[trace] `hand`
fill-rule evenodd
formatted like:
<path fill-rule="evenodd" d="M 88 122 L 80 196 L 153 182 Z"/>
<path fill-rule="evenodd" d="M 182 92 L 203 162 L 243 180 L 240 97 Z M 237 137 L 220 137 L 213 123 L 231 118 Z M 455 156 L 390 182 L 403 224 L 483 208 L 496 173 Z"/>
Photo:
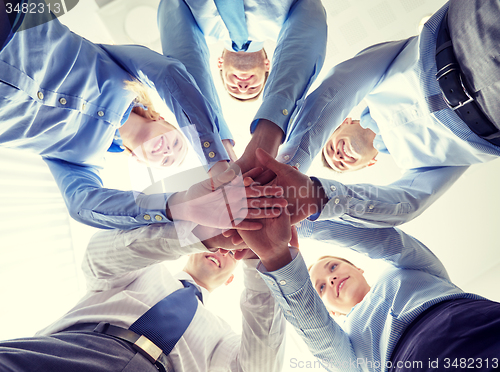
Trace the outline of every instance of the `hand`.
<path fill-rule="evenodd" d="M 309 177 L 303 174 L 293 167 L 289 165 L 278 162 L 270 155 L 261 149 L 257 149 L 256 156 L 263 165 L 274 173 L 276 177 L 270 184 L 276 186 L 281 186 L 285 192 L 284 196 L 288 202 L 288 211 L 290 212 L 292 225 L 314 214 L 321 211 L 323 206 L 329 201 L 323 189 L 320 185 L 316 185 Z"/>
<path fill-rule="evenodd" d="M 258 259 L 259 257 L 251 250 L 247 248 L 248 249 L 244 249 L 232 250 L 232 253 L 235 260 L 248 259 Z M 218 249 L 221 254 L 227 253 L 230 250 L 222 249 Z"/>
<path fill-rule="evenodd" d="M 237 244 L 233 244 L 231 237 L 226 237 L 222 235 L 222 230 L 204 226 L 198 224 L 193 231 L 193 234 L 204 244 L 206 248 L 213 251 L 216 249 L 222 249 L 226 252 L 230 250 L 242 250 L 248 248 L 248 247 L 243 241 L 239 241 Z"/>
<path fill-rule="evenodd" d="M 290 222 L 290 216 L 285 208 L 279 217 L 262 220 L 263 228 L 259 231 L 237 230 L 241 237 L 254 253 L 258 255 L 266 269 L 270 271 L 276 270 L 288 264 L 291 260 L 291 256 L 288 247 L 288 243 L 292 238 L 292 230 Z"/>
<path fill-rule="evenodd" d="M 279 198 L 267 198 L 267 196 L 277 197 L 284 193 L 280 187 L 258 186 L 254 185 L 251 177 L 244 177 L 240 174 L 236 174 L 235 169 L 230 169 L 213 178 L 203 181 L 192 186 L 186 191 L 174 194 L 169 200 L 167 207 L 167 216 L 171 219 L 192 221 L 204 226 L 222 229 L 237 227 L 241 229 L 257 230 L 261 228 L 261 223 L 254 221 L 244 221 L 245 218 L 258 219 L 275 217 L 279 213 L 272 208 L 286 206 L 286 200 Z M 255 175 L 260 170 L 253 170 L 245 174 Z"/>
<path fill-rule="evenodd" d="M 253 168 L 260 167 L 262 166 L 254 155 L 257 148 L 261 148 L 273 156 L 276 156 L 283 137 L 283 132 L 280 127 L 268 120 L 260 119 L 250 141 L 245 149 L 244 154 L 235 163 L 245 172 Z"/>

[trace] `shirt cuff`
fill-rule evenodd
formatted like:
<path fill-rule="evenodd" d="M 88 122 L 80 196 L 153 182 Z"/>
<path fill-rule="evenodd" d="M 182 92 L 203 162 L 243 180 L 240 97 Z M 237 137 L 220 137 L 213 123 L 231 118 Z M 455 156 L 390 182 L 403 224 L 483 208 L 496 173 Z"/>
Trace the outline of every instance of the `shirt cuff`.
<path fill-rule="evenodd" d="M 303 258 L 299 251 L 295 248 L 291 247 L 290 252 L 292 255 L 292 261 L 287 265 L 275 271 L 270 272 L 265 269 L 261 262 L 257 267 L 257 269 L 271 291 L 284 296 L 287 296 L 295 293 L 304 287 L 305 283 L 310 280 L 309 273 Z"/>
<path fill-rule="evenodd" d="M 262 279 L 259 273 L 256 269 L 260 263 L 260 259 L 243 259 L 243 264 L 244 282 L 245 288 L 258 292 L 268 293 L 269 289 L 265 282 Z"/>
<path fill-rule="evenodd" d="M 312 179 L 318 181 L 321 185 L 323 189 L 329 200 L 327 204 L 323 208 L 321 212 L 307 218 L 312 221 L 319 220 L 325 220 L 334 218 L 339 217 L 349 212 L 349 203 L 350 199 L 349 196 L 342 192 L 344 185 L 336 181 L 323 179 L 312 177 Z"/>
<path fill-rule="evenodd" d="M 251 134 L 255 131 L 258 120 L 265 119 L 272 122 L 281 128 L 284 134 L 282 141 L 283 142 L 286 136 L 289 121 L 295 107 L 295 102 L 292 101 L 284 97 L 276 96 L 269 96 L 264 99 L 250 127 Z"/>
<path fill-rule="evenodd" d="M 229 157 L 221 140 L 218 133 L 217 135 L 213 134 L 214 135 L 205 135 L 200 137 L 201 147 L 204 156 L 208 164 L 204 167 L 208 170 L 218 162 L 221 161 L 229 161 Z"/>

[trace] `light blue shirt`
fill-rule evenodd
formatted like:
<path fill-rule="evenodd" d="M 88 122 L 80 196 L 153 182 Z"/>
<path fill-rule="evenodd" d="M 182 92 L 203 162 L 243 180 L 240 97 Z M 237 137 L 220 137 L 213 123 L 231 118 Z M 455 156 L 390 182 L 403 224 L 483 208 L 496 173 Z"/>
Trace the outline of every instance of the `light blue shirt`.
<path fill-rule="evenodd" d="M 266 119 L 276 123 L 286 134 L 290 118 L 299 101 L 303 97 L 321 69 L 325 56 L 327 32 L 326 14 L 320 0 L 274 0 L 270 1 L 254 0 L 245 0 L 244 4 L 248 30 L 251 43 L 247 52 L 254 52 L 260 50 L 267 39 L 276 40 L 277 44 L 272 60 L 272 67 L 263 94 L 263 101 L 251 125 L 252 133 L 259 119 Z M 200 89 L 217 113 L 219 118 L 221 139 L 232 139 L 232 135 L 223 119 L 222 111 L 210 69 L 207 42 L 224 41 L 231 51 L 229 34 L 221 18 L 213 1 L 185 0 L 163 0 L 159 6 L 158 18 L 164 54 L 180 60 L 199 85 Z"/>
<path fill-rule="evenodd" d="M 401 168 L 408 170 L 400 180 L 390 186 L 391 194 L 385 192 L 388 188 L 371 185 L 358 185 L 351 187 L 331 180 L 329 187 L 335 187 L 344 211 L 350 208 L 345 204 L 348 194 L 372 207 L 370 221 L 376 215 L 382 225 L 395 225 L 405 222 L 419 214 L 437 197 L 433 193 L 442 194 L 442 188 L 447 189 L 463 172 L 467 166 L 495 159 L 500 155 L 500 149 L 474 134 L 456 114 L 444 104 L 440 89 L 435 77 L 436 71 L 435 57 L 436 39 L 439 26 L 448 8 L 447 3 L 426 23 L 420 35 L 406 40 L 384 43 L 369 47 L 353 58 L 334 67 L 319 87 L 307 97 L 297 116 L 286 142 L 281 148 L 278 160 L 297 166 L 302 172 L 306 172 L 315 156 L 319 153 L 331 134 L 343 121 L 354 107 L 364 99 L 370 108 L 361 115 L 361 125 L 378 133 L 373 144 L 380 151 L 390 153 Z M 345 220 L 354 220 L 364 224 L 363 216 L 345 216 Z M 378 207 L 392 204 L 392 209 Z M 451 170 L 444 167 L 458 167 Z M 340 217 L 337 213 L 330 217 Z M 411 211 L 406 208 L 411 204 Z"/>
<path fill-rule="evenodd" d="M 101 160 L 113 141 L 114 135 L 136 94 L 125 90 L 123 82 L 135 78 L 155 89 L 174 113 L 181 128 L 190 128 L 194 125 L 199 134 L 198 145 L 204 152 L 203 156 L 210 162 L 214 161 L 209 155 L 209 150 L 219 154 L 225 152 L 219 137 L 217 117 L 182 64 L 176 60 L 161 55 L 141 46 L 125 46 L 97 45 L 71 32 L 56 19 L 25 31 L 16 32 L 10 41 L 0 52 L 0 146 L 21 149 L 42 155 L 48 164 L 62 193 L 72 217 L 83 223 L 96 227 L 129 229 L 146 224 L 168 222 L 165 211 L 168 194 L 145 196 L 140 193 L 103 189 L 98 173 Z M 213 144 L 208 148 L 201 146 L 205 141 Z"/>
<path fill-rule="evenodd" d="M 381 259 L 394 266 L 384 272 L 362 301 L 353 307 L 351 311 L 346 315 L 344 324 L 340 325 L 330 316 L 313 286 L 306 266 L 299 252 L 287 266 L 272 272 L 267 272 L 261 263 L 258 268 L 286 317 L 306 343 L 313 355 L 322 361 L 322 365 L 329 371 L 386 371 L 392 352 L 403 332 L 418 315 L 433 305 L 445 300 L 460 298 L 484 299 L 477 295 L 465 293 L 452 283 L 444 267 L 437 257 L 424 245 L 416 239 L 395 228 L 375 229 L 360 228 L 333 221 L 310 221 L 304 220 L 298 230 L 299 235 L 349 248 L 375 259 Z"/>

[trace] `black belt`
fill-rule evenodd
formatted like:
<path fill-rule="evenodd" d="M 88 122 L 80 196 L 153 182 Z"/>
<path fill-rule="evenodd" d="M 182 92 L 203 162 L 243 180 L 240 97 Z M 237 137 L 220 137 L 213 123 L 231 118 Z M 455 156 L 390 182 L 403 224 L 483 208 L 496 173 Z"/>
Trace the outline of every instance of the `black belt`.
<path fill-rule="evenodd" d="M 436 77 L 442 91 L 444 99 L 449 108 L 455 111 L 459 117 L 463 120 L 472 131 L 480 137 L 493 144 L 500 146 L 500 131 L 486 116 L 481 109 L 468 88 L 453 50 L 452 42 L 449 31 L 448 22 L 448 12 L 440 25 L 438 33 L 436 45 L 436 60 L 437 72 Z"/>
<path fill-rule="evenodd" d="M 124 328 L 118 327 L 105 322 L 99 323 L 86 323 L 76 324 L 60 332 L 82 331 L 85 332 L 94 332 L 109 335 L 132 344 L 132 347 L 144 356 L 162 372 L 166 372 L 168 363 L 165 355 L 162 350 L 146 337 Z"/>

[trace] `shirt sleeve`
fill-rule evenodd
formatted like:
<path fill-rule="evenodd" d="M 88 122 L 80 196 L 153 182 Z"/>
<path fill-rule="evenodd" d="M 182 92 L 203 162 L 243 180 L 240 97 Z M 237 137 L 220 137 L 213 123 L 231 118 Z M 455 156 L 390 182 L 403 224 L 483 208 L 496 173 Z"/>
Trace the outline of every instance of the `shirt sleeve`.
<path fill-rule="evenodd" d="M 257 266 L 262 277 L 270 289 L 276 301 L 282 310 L 287 320 L 295 329 L 307 345 L 312 354 L 319 359 L 325 369 L 329 371 L 359 371 L 356 362 L 356 356 L 349 337 L 333 319 L 314 289 L 310 280 L 308 270 L 302 257 L 300 253 L 286 266 L 270 273 L 261 265 Z"/>
<path fill-rule="evenodd" d="M 364 50 L 351 59 L 343 62 L 333 68 L 318 88 L 308 96 L 299 110 L 291 130 L 288 135 L 285 143 L 280 150 L 277 160 L 296 166 L 304 173 L 308 170 L 315 156 L 319 153 L 329 137 L 350 113 L 352 109 L 362 101 L 364 97 L 372 91 L 382 79 L 385 73 L 394 60 L 404 48 L 411 39 L 374 45 Z"/>
<path fill-rule="evenodd" d="M 174 58 L 178 60 L 185 66 L 187 71 L 195 80 L 201 92 L 209 103 L 218 119 L 218 129 L 221 139 L 228 139 L 233 140 L 232 135 L 223 117 L 220 101 L 214 83 L 209 63 L 210 59 L 210 55 L 205 38 L 201 30 L 186 3 L 182 0 L 165 0 L 160 3 L 158 11 L 158 26 L 160 31 L 163 54 L 168 57 Z"/>
<path fill-rule="evenodd" d="M 330 243 L 339 247 L 349 248 L 357 252 L 368 256 L 373 259 L 381 259 L 398 268 L 411 269 L 424 271 L 430 274 L 450 280 L 445 268 L 441 262 L 425 245 L 415 238 L 396 228 L 388 228 L 372 229 L 352 226 L 341 222 L 333 221 L 307 221 L 302 221 L 298 231 L 301 237 L 314 239 L 326 243 Z"/>
<path fill-rule="evenodd" d="M 318 217 L 319 220 L 331 219 L 335 218 L 357 226 L 370 227 L 381 227 L 396 226 L 408 222 L 421 214 L 436 200 L 450 188 L 453 183 L 469 168 L 465 166 L 459 167 L 437 167 L 421 168 L 407 171 L 399 180 L 386 186 L 382 186 L 370 184 L 361 184 L 345 185 L 334 180 L 317 179 L 321 184 L 329 200 Z M 315 219 L 315 215 L 309 219 Z"/>
<path fill-rule="evenodd" d="M 143 46 L 129 45 L 101 45 L 102 49 L 128 72 L 144 84 L 156 90 L 160 96 L 174 114 L 180 127 L 187 128 L 194 124 L 199 138 L 192 138 L 188 135 L 194 147 L 204 152 L 200 160 L 209 170 L 217 161 L 230 160 L 222 143 L 219 132 L 220 125 L 218 116 L 209 103 L 200 91 L 196 83 L 183 65 L 175 59 L 163 56 Z"/>
<path fill-rule="evenodd" d="M 71 217 L 80 222 L 94 227 L 106 229 L 116 228 L 121 229 L 130 229 L 149 224 L 162 224 L 170 221 L 166 215 L 166 204 L 171 194 L 157 194 L 147 195 L 133 191 L 124 191 L 104 188 L 96 167 L 78 165 L 57 159 L 44 158 L 61 192 Z"/>
<path fill-rule="evenodd" d="M 260 261 L 256 259 L 244 260 L 243 268 L 245 288 L 240 299 L 240 306 L 242 313 L 242 331 L 241 340 L 229 337 L 222 342 L 215 352 L 209 370 L 257 372 L 265 371 L 278 372 L 282 370 L 284 357 L 285 343 L 284 339 L 286 326 L 285 319 L 280 309 L 276 303 L 270 291 L 256 270 L 256 266 Z"/>
<path fill-rule="evenodd" d="M 177 224 L 169 223 L 168 224 L 144 226 L 133 230 L 112 230 L 100 231 L 93 235 L 89 243 L 83 259 L 82 268 L 86 278 L 89 290 L 107 290 L 127 285 L 139 275 L 142 269 L 157 263 L 168 260 L 175 260 L 184 255 L 208 251 L 201 242 L 185 246 L 179 244 L 179 235 L 191 235 L 191 224 L 187 222 L 184 228 Z"/>
<path fill-rule="evenodd" d="M 280 32 L 272 60 L 272 66 L 269 77 L 263 92 L 263 101 L 251 125 L 251 133 L 255 130 L 259 119 L 266 119 L 279 126 L 286 135 L 290 118 L 296 107 L 298 101 L 302 99 L 322 68 L 325 56 L 327 35 L 326 13 L 320 0 L 298 0 L 292 6 Z"/>

